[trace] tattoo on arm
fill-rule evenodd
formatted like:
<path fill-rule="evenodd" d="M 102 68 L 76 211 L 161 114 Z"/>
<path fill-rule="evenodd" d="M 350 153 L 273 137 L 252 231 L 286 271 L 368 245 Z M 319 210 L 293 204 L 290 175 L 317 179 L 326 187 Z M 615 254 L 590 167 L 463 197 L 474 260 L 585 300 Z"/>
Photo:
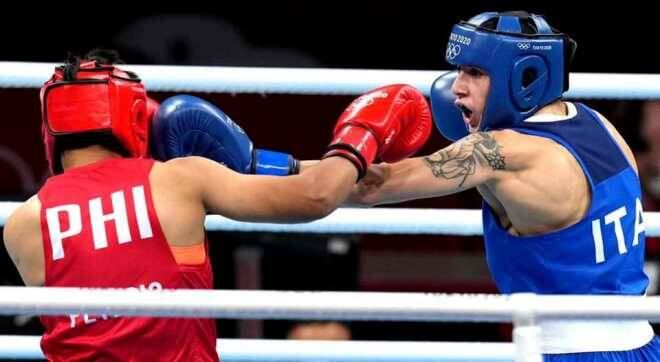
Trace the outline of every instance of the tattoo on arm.
<path fill-rule="evenodd" d="M 489 166 L 493 170 L 504 170 L 506 166 L 504 157 L 501 153 L 501 147 L 493 137 L 488 132 L 479 132 L 470 135 L 448 147 L 424 158 L 426 164 L 437 178 L 454 179 L 461 178 L 459 187 L 463 185 L 468 176 L 475 173 L 477 162 Z"/>

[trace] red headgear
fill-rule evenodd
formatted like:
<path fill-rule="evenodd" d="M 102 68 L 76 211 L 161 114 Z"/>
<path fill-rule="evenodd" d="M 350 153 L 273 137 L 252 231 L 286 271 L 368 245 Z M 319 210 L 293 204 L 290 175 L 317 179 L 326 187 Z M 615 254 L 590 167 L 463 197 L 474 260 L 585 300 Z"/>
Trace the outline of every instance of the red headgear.
<path fill-rule="evenodd" d="M 99 64 L 95 61 L 82 61 L 72 80 L 64 80 L 65 67 L 58 67 L 50 79 L 42 86 L 40 94 L 42 117 L 42 131 L 49 168 L 53 174 L 62 173 L 62 167 L 56 145 L 57 136 L 63 135 L 106 132 L 112 134 L 132 157 L 143 157 L 147 154 L 149 128 L 146 91 L 140 79 L 132 73 L 123 71 L 111 65 Z"/>

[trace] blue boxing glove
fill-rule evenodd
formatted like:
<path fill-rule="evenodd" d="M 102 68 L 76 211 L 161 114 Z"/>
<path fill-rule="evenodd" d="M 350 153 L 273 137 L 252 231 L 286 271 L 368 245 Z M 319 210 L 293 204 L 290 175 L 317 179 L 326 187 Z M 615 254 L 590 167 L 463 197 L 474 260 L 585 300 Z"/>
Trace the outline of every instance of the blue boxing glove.
<path fill-rule="evenodd" d="M 224 113 L 212 104 L 204 100 L 193 96 L 179 95 L 166 99 L 160 106 L 151 124 L 150 148 L 152 156 L 159 160 L 167 160 L 178 157 L 191 156 L 202 156 L 216 161 L 235 171 L 246 174 L 289 175 L 299 173 L 299 162 L 289 154 L 266 150 L 254 149 L 251 141 L 244 131 Z"/>
<path fill-rule="evenodd" d="M 430 97 L 433 119 L 437 129 L 445 138 L 451 141 L 456 141 L 470 134 L 468 128 L 463 119 L 461 110 L 454 104 L 456 98 L 451 89 L 454 81 L 458 73 L 454 71 L 445 73 L 436 79 L 431 86 Z"/>

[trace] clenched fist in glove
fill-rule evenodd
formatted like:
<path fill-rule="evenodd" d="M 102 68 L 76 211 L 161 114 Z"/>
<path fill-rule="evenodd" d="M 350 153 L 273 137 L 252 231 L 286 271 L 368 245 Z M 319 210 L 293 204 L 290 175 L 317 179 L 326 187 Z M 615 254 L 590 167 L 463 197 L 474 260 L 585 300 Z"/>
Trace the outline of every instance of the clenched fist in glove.
<path fill-rule="evenodd" d="M 153 119 L 151 129 L 152 133 L 150 147 L 153 157 L 159 160 L 168 160 L 173 158 L 193 155 L 206 157 L 223 164 L 237 172 L 249 174 L 279 175 L 283 176 L 298 173 L 298 161 L 289 154 L 261 149 L 255 149 L 252 142 L 242 128 L 217 107 L 203 99 L 186 95 L 179 95 L 168 98 L 158 107 L 150 107 L 158 110 Z"/>
<path fill-rule="evenodd" d="M 395 162 L 411 156 L 422 147 L 430 135 L 432 120 L 430 109 L 423 94 L 414 87 L 403 84 L 394 84 L 375 89 L 359 97 L 349 105 L 339 118 L 334 129 L 334 136 L 323 158 L 337 156 L 346 158 L 353 163 L 358 170 L 359 178 L 363 177 L 367 169 L 377 156 L 386 162 Z"/>

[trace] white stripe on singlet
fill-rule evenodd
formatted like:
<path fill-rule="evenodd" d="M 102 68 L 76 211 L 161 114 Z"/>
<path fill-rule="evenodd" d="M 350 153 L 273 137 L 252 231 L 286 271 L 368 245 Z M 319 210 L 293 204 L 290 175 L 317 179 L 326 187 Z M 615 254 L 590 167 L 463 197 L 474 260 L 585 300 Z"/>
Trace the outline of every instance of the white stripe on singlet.
<path fill-rule="evenodd" d="M 547 354 L 605 351 L 616 351 L 636 349 L 650 342 L 654 335 L 653 329 L 647 321 L 636 320 L 602 321 L 543 321 L 539 322 L 541 329 L 541 352 Z"/>

